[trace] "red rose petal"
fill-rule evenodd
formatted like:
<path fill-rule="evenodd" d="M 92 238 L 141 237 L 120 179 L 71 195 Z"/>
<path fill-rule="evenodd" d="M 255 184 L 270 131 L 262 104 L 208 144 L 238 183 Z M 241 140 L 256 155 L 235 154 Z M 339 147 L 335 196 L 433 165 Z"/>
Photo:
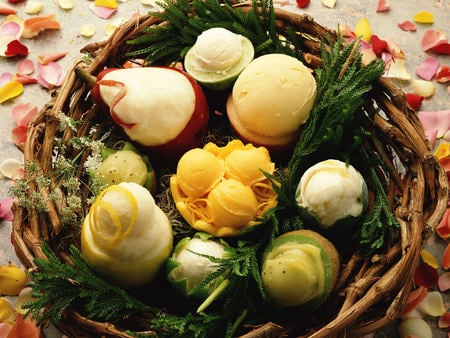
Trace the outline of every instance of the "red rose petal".
<path fill-rule="evenodd" d="M 310 0 L 296 0 L 297 4 L 298 7 L 300 8 L 304 8 L 308 6 L 310 2 Z"/>
<path fill-rule="evenodd" d="M 434 76 L 437 72 L 439 68 L 439 61 L 431 56 L 427 56 L 424 60 L 416 69 L 416 74 L 420 76 L 422 78 L 428 81 L 430 81 Z"/>
<path fill-rule="evenodd" d="M 386 41 L 381 39 L 376 35 L 372 35 L 371 38 L 372 49 L 374 53 L 378 56 L 380 56 L 382 52 L 387 51 L 387 47 L 388 45 Z"/>
<path fill-rule="evenodd" d="M 444 43 L 442 43 L 431 48 L 430 50 L 435 53 L 440 54 L 450 55 L 450 43 L 446 42 Z"/>
<path fill-rule="evenodd" d="M 441 83 L 447 82 L 450 81 L 450 66 L 446 65 L 441 65 L 441 66 L 437 73 L 436 74 L 436 80 Z"/>
<path fill-rule="evenodd" d="M 406 301 L 403 309 L 400 315 L 401 316 L 403 316 L 408 313 L 415 309 L 422 301 L 422 300 L 427 296 L 428 292 L 427 288 L 420 286 L 419 287 L 412 291 L 410 293 Z"/>
<path fill-rule="evenodd" d="M 5 56 L 9 57 L 16 56 L 20 56 L 18 55 L 24 56 L 28 55 L 28 48 L 24 45 L 18 40 L 12 40 L 9 44 L 8 42 L 7 48 L 5 52 Z"/>
<path fill-rule="evenodd" d="M 436 285 L 438 281 L 439 277 L 438 270 L 425 263 L 420 263 L 422 264 L 418 265 L 414 272 L 413 278 L 415 283 L 420 286 L 422 286 L 426 288 L 430 288 Z"/>
<path fill-rule="evenodd" d="M 425 32 L 421 42 L 421 46 L 423 51 L 427 51 L 441 44 L 443 44 L 448 43 L 448 42 L 443 31 L 439 30 L 436 30 L 430 29 L 426 31 Z"/>
<path fill-rule="evenodd" d="M 412 93 L 407 93 L 406 96 L 406 100 L 407 102 L 413 110 L 418 111 L 424 98 L 425 97 Z"/>
<path fill-rule="evenodd" d="M 388 0 L 379 0 L 378 3 L 376 12 L 381 12 L 388 11 L 390 8 L 390 2 L 389 4 Z"/>
<path fill-rule="evenodd" d="M 438 321 L 438 327 L 442 329 L 450 327 L 450 312 L 446 312 L 441 316 L 440 317 Z"/>
<path fill-rule="evenodd" d="M 417 26 L 412 22 L 408 20 L 397 24 L 400 28 L 406 31 L 415 31 L 417 30 Z"/>

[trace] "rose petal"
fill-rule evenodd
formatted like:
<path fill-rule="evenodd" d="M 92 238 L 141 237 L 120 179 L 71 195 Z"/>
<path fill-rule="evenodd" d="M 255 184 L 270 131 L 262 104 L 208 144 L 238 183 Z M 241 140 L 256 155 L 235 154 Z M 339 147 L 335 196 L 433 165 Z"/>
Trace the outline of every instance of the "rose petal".
<path fill-rule="evenodd" d="M 387 51 L 395 58 L 405 58 L 405 56 L 404 52 L 398 44 L 393 40 L 389 38 L 385 39 L 385 40 L 387 44 Z"/>
<path fill-rule="evenodd" d="M 415 31 L 417 30 L 417 26 L 412 22 L 408 20 L 400 23 L 398 23 L 398 27 L 406 31 Z"/>
<path fill-rule="evenodd" d="M 7 160 L 3 160 L 0 164 L 0 174 L 6 178 L 11 179 L 17 179 L 18 175 L 18 171 L 22 168 L 22 164 L 16 159 L 5 159 Z"/>
<path fill-rule="evenodd" d="M 27 38 L 32 38 L 38 35 L 41 31 L 49 29 L 60 29 L 61 25 L 57 19 L 55 14 L 51 14 L 47 15 L 37 16 L 29 18 L 24 21 L 24 32 L 22 33 L 22 37 Z"/>
<path fill-rule="evenodd" d="M 29 75 L 33 73 L 34 71 L 34 63 L 32 60 L 26 59 L 27 60 L 23 60 L 18 63 L 18 73 L 22 75 Z"/>
<path fill-rule="evenodd" d="M 21 314 L 24 315 L 26 314 L 28 310 L 23 308 L 23 305 L 36 300 L 36 299 L 32 297 L 31 292 L 32 294 L 32 288 L 30 287 L 26 287 L 22 289 L 17 297 L 15 309 L 16 312 Z"/>
<path fill-rule="evenodd" d="M 26 126 L 18 126 L 12 129 L 12 139 L 15 145 L 18 146 L 19 146 L 25 143 L 27 136 L 28 127 Z"/>
<path fill-rule="evenodd" d="M 419 317 L 411 317 L 403 320 L 399 325 L 398 330 L 400 337 L 409 338 L 432 338 L 433 336 L 432 330 L 428 323 L 423 319 Z"/>
<path fill-rule="evenodd" d="M 357 23 L 354 29 L 354 31 L 357 37 L 360 37 L 363 41 L 370 42 L 371 40 L 372 32 L 370 24 L 368 18 L 361 18 Z"/>
<path fill-rule="evenodd" d="M 334 8 L 336 4 L 336 0 L 322 0 L 321 2 L 323 6 L 327 7 L 328 8 Z"/>
<path fill-rule="evenodd" d="M 406 96 L 406 100 L 409 105 L 413 110 L 418 111 L 424 98 L 423 96 L 417 95 L 413 93 L 408 93 L 404 96 Z"/>
<path fill-rule="evenodd" d="M 0 87 L 1 87 L 7 83 L 13 80 L 14 79 L 14 75 L 12 73 L 8 72 L 5 72 L 0 75 Z"/>
<path fill-rule="evenodd" d="M 421 258 L 423 262 L 436 269 L 438 268 L 438 264 L 436 259 L 433 254 L 429 251 L 425 249 L 424 248 L 421 252 Z"/>
<path fill-rule="evenodd" d="M 419 118 L 425 130 L 437 130 L 437 137 L 440 138 L 445 136 L 450 128 L 450 109 L 448 110 L 444 110 L 432 112 L 418 111 Z"/>
<path fill-rule="evenodd" d="M 450 66 L 446 65 L 441 65 L 441 66 L 436 75 L 436 80 L 441 83 L 444 83 L 450 81 Z"/>
<path fill-rule="evenodd" d="M 410 292 L 400 315 L 402 317 L 415 309 L 420 302 L 425 298 L 428 293 L 428 292 L 427 288 L 420 286 L 419 287 Z"/>
<path fill-rule="evenodd" d="M 29 84 L 33 84 L 38 82 L 39 81 L 35 78 L 31 76 L 21 74 L 17 74 L 14 76 L 14 80 L 19 82 L 23 84 L 24 85 Z"/>
<path fill-rule="evenodd" d="M 5 3 L 1 2 L 0 5 L 0 14 L 3 15 L 7 15 L 14 14 L 18 11 L 15 8 Z"/>
<path fill-rule="evenodd" d="M 12 210 L 13 198 L 8 197 L 1 200 L 0 201 L 0 220 L 12 221 L 14 217 Z"/>
<path fill-rule="evenodd" d="M 411 87 L 412 91 L 416 94 L 425 97 L 423 98 L 428 98 L 434 95 L 435 91 L 435 87 L 433 83 L 429 81 L 415 79 L 411 81 Z"/>
<path fill-rule="evenodd" d="M 61 9 L 68 10 L 72 9 L 74 5 L 74 4 L 73 0 L 58 0 L 58 5 Z"/>
<path fill-rule="evenodd" d="M 58 60 L 66 56 L 67 54 L 67 52 L 56 52 L 58 53 L 53 53 L 49 54 L 41 55 L 38 56 L 38 62 L 43 65 L 45 65 L 51 62 L 57 61 Z"/>
<path fill-rule="evenodd" d="M 297 6 L 300 8 L 304 8 L 308 6 L 310 2 L 310 0 L 296 0 Z"/>
<path fill-rule="evenodd" d="M 448 42 L 446 38 L 445 34 L 442 30 L 438 29 L 436 30 L 430 29 L 426 31 L 425 31 L 421 42 L 421 46 L 423 51 L 427 51 L 434 47 L 438 46 L 438 45 L 447 43 Z"/>
<path fill-rule="evenodd" d="M 435 53 L 439 54 L 443 54 L 450 55 L 450 43 L 448 42 L 443 42 L 445 43 L 438 44 L 438 45 L 431 48 L 430 50 Z"/>
<path fill-rule="evenodd" d="M 96 31 L 96 26 L 92 24 L 85 24 L 80 26 L 80 35 L 86 37 L 91 37 L 95 35 Z"/>
<path fill-rule="evenodd" d="M 49 89 L 60 86 L 63 80 L 63 74 L 61 66 L 55 62 L 51 62 L 45 65 L 38 64 L 38 82 L 45 88 Z"/>
<path fill-rule="evenodd" d="M 90 7 L 91 11 L 97 16 L 100 18 L 105 19 L 107 19 L 111 17 L 117 10 L 118 9 L 114 9 L 101 6 L 96 6 L 93 4 L 91 4 Z"/>
<path fill-rule="evenodd" d="M 35 117 L 38 112 L 38 109 L 36 105 L 32 105 L 31 103 L 24 103 L 13 107 L 12 112 L 12 117 L 14 122 L 19 126 L 28 125 L 29 122 Z"/>
<path fill-rule="evenodd" d="M 28 55 L 28 48 L 24 45 L 18 40 L 12 40 L 11 42 L 7 44 L 7 48 L 4 54 L 6 57 L 19 56 L 19 55 L 24 56 Z"/>
<path fill-rule="evenodd" d="M 424 60 L 416 69 L 416 74 L 425 80 L 429 81 L 434 77 L 437 72 L 439 68 L 439 61 L 433 57 L 429 56 L 424 59 Z"/>
<path fill-rule="evenodd" d="M 105 7 L 108 8 L 115 9 L 118 7 L 117 2 L 116 0 L 95 0 L 94 3 L 97 6 Z"/>
<path fill-rule="evenodd" d="M 439 290 L 442 292 L 444 292 L 450 289 L 450 272 L 444 272 L 439 278 L 438 282 Z"/>
<path fill-rule="evenodd" d="M 383 76 L 386 77 L 401 80 L 407 81 L 411 80 L 411 76 L 408 72 L 406 68 L 406 63 L 405 59 L 399 58 L 394 59 L 389 53 L 382 53 L 382 59 L 385 60 L 386 66 L 386 70 Z M 391 57 L 388 61 L 387 57 Z"/>
<path fill-rule="evenodd" d="M 439 224 L 437 225 L 436 230 L 437 234 L 443 239 L 445 240 L 449 238 L 450 238 L 450 209 L 446 209 L 444 213 L 443 217 Z M 444 251 L 443 257 L 442 266 L 445 270 L 450 268 L 450 249 L 447 245 L 447 247 Z"/>
<path fill-rule="evenodd" d="M 442 142 L 444 143 L 439 144 L 436 149 L 435 148 L 434 154 L 438 160 L 448 157 L 450 158 L 450 143 Z"/>
<path fill-rule="evenodd" d="M 378 3 L 376 12 L 381 12 L 388 11 L 390 8 L 390 2 L 389 4 L 388 0 L 379 0 Z"/>
<path fill-rule="evenodd" d="M 434 17 L 432 13 L 427 11 L 421 11 L 419 12 L 418 12 L 414 15 L 413 20 L 418 23 L 427 24 L 435 23 L 434 22 Z"/>
<path fill-rule="evenodd" d="M 8 21 L 3 23 L 0 27 L 0 33 L 3 37 L 4 36 L 14 37 L 15 39 L 19 39 L 22 32 L 22 27 L 18 22 L 14 21 Z"/>
<path fill-rule="evenodd" d="M 442 329 L 450 327 L 450 312 L 446 312 L 439 318 L 438 323 L 438 327 Z"/>
<path fill-rule="evenodd" d="M 436 285 L 439 277 L 437 269 L 425 263 L 420 263 L 416 268 L 414 272 L 413 278 L 415 283 L 420 286 L 422 286 L 426 288 L 430 288 Z"/>
<path fill-rule="evenodd" d="M 29 317 L 25 318 L 20 314 L 18 314 L 15 322 L 9 333 L 8 337 L 19 337 L 36 338 L 40 338 L 42 334 L 40 327 L 38 327 L 35 320 L 29 318 Z"/>
<path fill-rule="evenodd" d="M 433 291 L 428 293 L 426 297 L 420 303 L 416 309 L 426 315 L 436 317 L 443 315 L 446 311 L 443 301 L 442 294 L 437 291 Z"/>
<path fill-rule="evenodd" d="M 23 86 L 20 82 L 13 80 L 0 87 L 0 103 L 2 103 L 8 100 L 18 96 L 23 93 Z"/>
<path fill-rule="evenodd" d="M 376 35 L 372 35 L 371 38 L 372 49 L 374 53 L 378 56 L 380 56 L 382 52 L 388 51 L 387 50 L 387 43 L 386 41 L 381 39 Z"/>
<path fill-rule="evenodd" d="M 25 13 L 30 14 L 38 14 L 43 8 L 43 3 L 40 1 L 28 1 L 26 4 L 25 9 Z"/>

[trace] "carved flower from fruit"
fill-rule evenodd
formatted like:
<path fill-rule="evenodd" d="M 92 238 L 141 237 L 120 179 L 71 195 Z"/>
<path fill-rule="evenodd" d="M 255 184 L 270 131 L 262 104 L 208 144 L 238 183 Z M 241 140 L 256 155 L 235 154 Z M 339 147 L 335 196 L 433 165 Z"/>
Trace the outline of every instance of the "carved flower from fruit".
<path fill-rule="evenodd" d="M 224 147 L 220 147 L 213 143 L 208 143 L 202 148 L 195 148 L 184 154 L 178 162 L 176 174 L 171 177 L 171 191 L 177 207 L 181 214 L 190 225 L 197 230 L 206 232 L 218 237 L 232 236 L 237 235 L 259 223 L 264 212 L 276 205 L 277 201 L 277 196 L 270 181 L 264 173 L 274 174 L 275 167 L 266 148 L 262 147 L 255 147 L 251 144 L 244 145 L 240 140 L 233 140 Z"/>

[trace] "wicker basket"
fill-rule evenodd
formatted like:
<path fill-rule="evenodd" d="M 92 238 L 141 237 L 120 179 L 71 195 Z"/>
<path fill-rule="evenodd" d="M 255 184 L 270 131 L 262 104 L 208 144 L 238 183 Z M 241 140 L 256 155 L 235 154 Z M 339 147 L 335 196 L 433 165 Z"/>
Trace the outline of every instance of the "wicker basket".
<path fill-rule="evenodd" d="M 305 335 L 313 337 L 356 336 L 373 331 L 393 321 L 398 315 L 412 287 L 412 274 L 418 261 L 423 241 L 438 223 L 446 207 L 448 195 L 448 182 L 444 172 L 431 152 L 417 114 L 407 106 L 404 93 L 393 85 L 389 80 L 381 79 L 372 92 L 369 104 L 381 108 L 373 117 L 373 129 L 385 142 L 384 149 L 373 149 L 374 152 L 390 154 L 388 160 L 391 165 L 387 195 L 401 194 L 393 206 L 401 229 L 397 243 L 391 246 L 385 254 L 366 258 L 354 254 L 343 264 L 338 282 L 332 301 L 334 314 L 331 321 L 314 323 L 314 328 L 305 328 Z M 76 136 L 84 136 L 89 128 L 80 127 L 75 136 L 72 130 L 58 131 L 57 113 L 62 112 L 75 120 L 92 121 L 97 117 L 89 94 L 89 86 L 76 76 L 75 68 L 81 68 L 94 75 L 105 67 L 113 67 L 123 65 L 128 47 L 126 41 L 137 36 L 143 27 L 160 24 L 159 18 L 144 16 L 138 19 L 133 19 L 120 27 L 108 41 L 87 46 L 83 49 L 94 55 L 94 60 L 87 65 L 81 57 L 69 71 L 64 84 L 30 125 L 27 140 L 23 150 L 25 162 L 34 162 L 45 173 L 50 173 L 55 138 L 66 140 Z M 34 268 L 34 257 L 44 257 L 40 244 L 41 239 L 47 241 L 58 256 L 64 260 L 68 253 L 60 250 L 61 233 L 67 233 L 60 220 L 60 203 L 50 202 L 46 213 L 37 212 L 34 207 L 26 208 L 16 205 L 12 238 L 17 255 L 26 267 Z M 305 59 L 313 68 L 321 64 L 319 42 L 326 36 L 335 36 L 335 32 L 319 25 L 309 15 L 300 15 L 275 8 L 277 27 L 281 33 L 288 24 L 305 34 Z M 63 320 L 56 324 L 60 330 L 71 337 L 98 336 L 130 337 L 124 328 L 107 323 L 96 322 L 73 310 L 66 313 Z M 290 327 L 281 327 L 270 322 L 249 329 L 245 337 L 277 337 L 289 331 Z M 50 190 L 41 190 L 31 185 L 30 194 L 35 191 L 44 196 L 51 194 Z M 80 166 L 78 174 L 81 178 L 84 170 Z M 58 190 L 61 196 L 64 201 L 64 190 Z M 243 5 L 241 9 L 246 10 L 252 6 Z M 79 245 L 75 235 L 72 243 Z M 81 154 L 83 162 L 87 154 Z"/>

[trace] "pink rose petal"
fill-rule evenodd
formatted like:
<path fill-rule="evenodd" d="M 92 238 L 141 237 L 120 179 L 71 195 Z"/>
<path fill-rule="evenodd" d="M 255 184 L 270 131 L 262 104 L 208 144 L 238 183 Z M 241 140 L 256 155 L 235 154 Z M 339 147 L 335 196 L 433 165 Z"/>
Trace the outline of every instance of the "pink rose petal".
<path fill-rule="evenodd" d="M 11 221 L 13 220 L 13 213 L 11 208 L 13 203 L 13 198 L 10 198 L 8 197 L 1 200 L 0 201 L 0 220 L 4 220 Z"/>
<path fill-rule="evenodd" d="M 24 103 L 13 107 L 12 112 L 12 117 L 14 122 L 19 126 L 28 125 L 28 124 L 34 117 L 38 112 L 38 109 L 36 105 L 32 105 L 31 103 Z"/>
<path fill-rule="evenodd" d="M 90 7 L 90 8 L 96 16 L 100 17 L 98 18 L 106 19 L 110 18 L 117 10 L 117 8 L 110 8 L 101 6 L 97 6 L 93 4 Z"/>
<path fill-rule="evenodd" d="M 14 21 L 10 21 L 3 23 L 0 27 L 0 35 L 5 36 L 14 37 L 15 39 L 19 39 L 22 32 L 22 28 L 20 24 L 18 22 Z"/>
<path fill-rule="evenodd" d="M 25 143 L 27 136 L 28 127 L 26 126 L 18 126 L 12 129 L 12 139 L 15 145 L 18 146 L 19 146 Z"/>
<path fill-rule="evenodd" d="M 398 23 L 398 27 L 406 31 L 415 31 L 417 30 L 417 26 L 412 22 L 408 20 L 400 23 Z"/>
<path fill-rule="evenodd" d="M 59 87 L 62 83 L 64 78 L 61 66 L 55 62 L 51 62 L 45 65 L 38 64 L 38 81 L 44 88 L 50 89 L 55 87 Z"/>
<path fill-rule="evenodd" d="M 437 30 L 430 29 L 426 31 L 425 32 L 421 42 L 421 46 L 423 51 L 427 51 L 441 44 L 449 43 L 448 42 L 445 35 L 445 33 L 441 30 L 437 29 Z"/>
<path fill-rule="evenodd" d="M 32 60 L 26 59 L 27 60 L 23 60 L 18 63 L 18 73 L 22 75 L 29 75 L 33 73 L 34 71 L 34 64 Z"/>
<path fill-rule="evenodd" d="M 388 11 L 390 8 L 390 2 L 389 4 L 388 0 L 379 0 L 378 3 L 376 12 L 381 12 Z"/>
<path fill-rule="evenodd" d="M 13 80 L 14 76 L 12 73 L 8 72 L 5 72 L 0 75 L 0 88 L 4 86 L 7 83 Z"/>
<path fill-rule="evenodd" d="M 443 292 L 444 292 L 450 289 L 450 272 L 444 272 L 439 278 L 438 282 L 439 290 Z"/>
<path fill-rule="evenodd" d="M 437 72 L 439 68 L 439 61 L 431 56 L 427 56 L 424 60 L 416 69 L 416 74 L 422 78 L 428 81 L 429 81 L 434 77 Z"/>
<path fill-rule="evenodd" d="M 444 110 L 432 112 L 419 111 L 418 115 L 421 122 L 424 127 L 426 135 L 428 133 L 437 131 L 436 138 L 443 138 L 450 141 L 450 135 L 449 131 L 450 127 L 450 109 L 448 110 Z"/>
<path fill-rule="evenodd" d="M 58 52 L 60 53 L 56 53 L 41 55 L 38 56 L 38 62 L 41 64 L 45 65 L 51 62 L 57 61 L 67 55 L 67 52 Z"/>
<path fill-rule="evenodd" d="M 33 84 L 38 82 L 39 81 L 35 78 L 31 76 L 27 75 L 20 74 L 16 74 L 14 78 L 14 80 L 15 80 L 23 84 L 24 85 L 29 84 Z"/>

